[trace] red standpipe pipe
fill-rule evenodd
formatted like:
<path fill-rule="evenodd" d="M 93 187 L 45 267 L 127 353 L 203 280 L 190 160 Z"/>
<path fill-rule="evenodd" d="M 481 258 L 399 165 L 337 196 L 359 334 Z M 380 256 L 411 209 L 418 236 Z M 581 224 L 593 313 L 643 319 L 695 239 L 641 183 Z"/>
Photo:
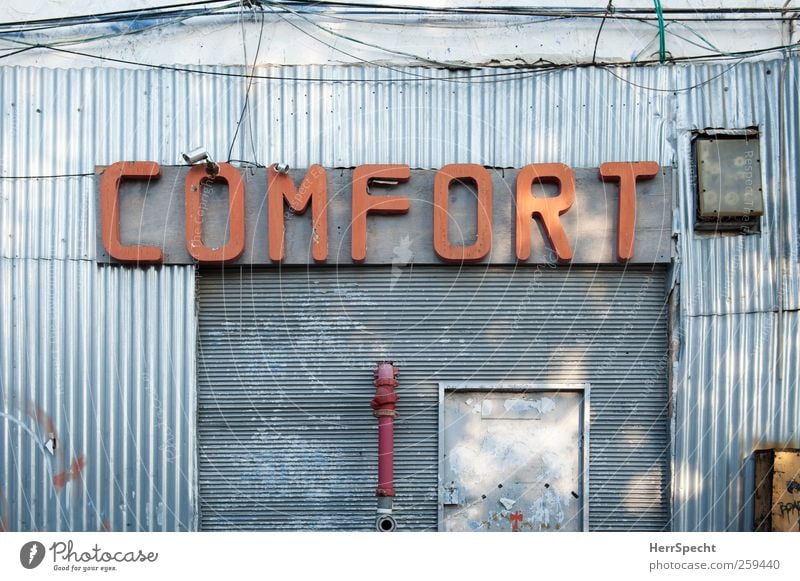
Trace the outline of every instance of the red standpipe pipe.
<path fill-rule="evenodd" d="M 375 493 L 378 498 L 378 514 L 376 526 L 379 531 L 386 532 L 393 531 L 396 527 L 395 519 L 391 516 L 392 510 L 392 499 L 395 495 L 393 480 L 393 469 L 394 445 L 393 441 L 394 419 L 397 415 L 396 404 L 398 397 L 395 388 L 398 384 L 399 369 L 395 367 L 391 361 L 379 362 L 373 373 L 376 393 L 370 404 L 378 421 L 378 485 Z"/>

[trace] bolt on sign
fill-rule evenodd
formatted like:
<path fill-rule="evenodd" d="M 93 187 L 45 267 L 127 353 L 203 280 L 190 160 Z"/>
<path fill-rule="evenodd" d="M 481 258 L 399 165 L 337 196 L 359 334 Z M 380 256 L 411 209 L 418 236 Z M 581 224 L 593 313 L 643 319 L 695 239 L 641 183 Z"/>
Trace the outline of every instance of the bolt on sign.
<path fill-rule="evenodd" d="M 214 175 L 203 165 L 177 167 L 140 162 L 120 162 L 98 169 L 98 262 L 136 264 L 355 264 L 524 263 L 668 263 L 671 255 L 672 171 L 651 161 L 602 163 L 598 168 L 573 168 L 560 163 L 533 163 L 518 169 L 492 169 L 476 164 L 449 164 L 437 170 L 413 170 L 403 164 L 361 165 L 351 169 L 327 169 L 317 165 L 280 174 L 275 167 L 242 170 L 222 162 Z"/>

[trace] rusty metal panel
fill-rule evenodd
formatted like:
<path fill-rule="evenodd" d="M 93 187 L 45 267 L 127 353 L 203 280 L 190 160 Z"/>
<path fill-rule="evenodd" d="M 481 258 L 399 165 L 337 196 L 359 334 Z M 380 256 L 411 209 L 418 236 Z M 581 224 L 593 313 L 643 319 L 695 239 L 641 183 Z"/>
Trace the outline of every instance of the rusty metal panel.
<path fill-rule="evenodd" d="M 438 384 L 445 381 L 588 383 L 592 384 L 591 431 L 592 435 L 589 526 L 593 530 L 663 530 L 669 523 L 666 306 L 664 271 L 641 267 L 472 266 L 459 268 L 397 265 L 393 267 L 369 267 L 204 269 L 199 280 L 199 414 L 198 419 L 200 526 L 204 529 L 373 530 L 377 457 L 377 428 L 369 406 L 374 390 L 371 380 L 375 361 L 391 359 L 400 367 L 398 417 L 395 427 L 396 516 L 400 530 L 438 530 Z"/>
<path fill-rule="evenodd" d="M 440 518 L 440 530 L 461 532 L 476 531 L 486 532 L 575 531 L 585 530 L 588 523 L 588 507 L 584 477 L 588 475 L 588 432 L 588 413 L 588 389 L 575 385 L 472 384 L 442 384 L 440 391 L 441 436 L 440 485 L 442 510 Z"/>

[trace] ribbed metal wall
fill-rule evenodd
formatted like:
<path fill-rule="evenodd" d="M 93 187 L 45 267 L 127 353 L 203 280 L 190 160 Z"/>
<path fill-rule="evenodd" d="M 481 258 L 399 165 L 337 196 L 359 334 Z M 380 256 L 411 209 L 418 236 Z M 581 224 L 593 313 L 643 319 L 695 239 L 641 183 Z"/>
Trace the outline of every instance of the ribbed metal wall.
<path fill-rule="evenodd" d="M 185 267 L 143 268 L 100 267 L 94 262 L 96 229 L 93 176 L 25 179 L 29 176 L 93 173 L 95 165 L 126 159 L 150 159 L 175 164 L 177 156 L 170 145 L 176 124 L 189 127 L 191 108 L 150 93 L 154 76 L 130 71 L 98 70 L 60 70 L 1 68 L 0 73 L 0 275 L 0 528 L 7 530 L 63 530 L 166 531 L 195 529 L 195 360 L 194 269 Z"/>
<path fill-rule="evenodd" d="M 680 304 L 676 329 L 678 361 L 673 369 L 676 410 L 674 528 L 679 530 L 747 528 L 747 473 L 748 452 L 765 440 L 799 446 L 796 430 L 774 431 L 788 418 L 800 418 L 800 400 L 797 393 L 798 329 L 795 318 L 800 301 L 798 187 L 798 59 L 781 61 L 603 70 L 586 68 L 552 73 L 484 70 L 458 73 L 417 68 L 397 71 L 366 67 L 265 67 L 257 72 L 274 78 L 255 80 L 250 96 L 251 116 L 247 117 L 230 157 L 263 163 L 281 160 L 300 168 L 314 162 L 334 166 L 374 162 L 404 162 L 420 168 L 455 162 L 472 162 L 514 167 L 532 161 L 560 161 L 577 166 L 592 166 L 607 160 L 650 159 L 679 167 L 676 190 L 679 207 L 677 274 Z M 177 378 L 162 407 L 185 410 L 167 425 L 183 443 L 192 441 L 195 341 L 191 321 L 194 292 L 191 268 L 165 268 L 122 275 L 94 266 L 94 180 L 86 178 L 0 180 L 0 256 L 3 263 L 0 377 L 3 402 L 2 495 L 32 507 L 27 512 L 57 514 L 57 494 L 38 495 L 32 505 L 25 490 L 41 473 L 34 463 L 13 462 L 21 457 L 20 422 L 42 439 L 34 421 L 8 403 L 30 393 L 62 431 L 85 423 L 83 412 L 122 421 L 107 408 L 87 401 L 69 375 L 82 366 L 90 370 L 81 387 L 125 383 L 141 397 L 146 384 L 133 365 L 106 378 L 96 362 L 139 357 L 151 369 Z M 203 143 L 218 160 L 226 158 L 245 96 L 247 79 L 163 71 L 99 69 L 28 69 L 0 67 L 0 173 L 3 177 L 93 172 L 94 166 L 126 159 L 146 159 L 177 165 L 180 150 Z M 762 133 L 766 212 L 760 236 L 696 236 L 692 230 L 693 200 L 688 181 L 688 132 L 695 128 L 758 125 Z M 100 465 L 97 505 L 107 506 L 111 528 L 123 529 L 124 512 L 109 491 L 143 504 L 138 513 L 148 513 L 146 497 L 163 498 L 185 529 L 192 519 L 193 449 L 182 446 L 174 463 L 160 455 L 138 461 L 147 471 L 167 476 L 124 486 L 108 466 L 125 456 L 119 437 L 111 450 L 69 449 L 71 455 L 85 455 L 85 473 Z M 735 455 L 721 447 L 699 455 L 695 441 L 707 430 L 703 414 L 680 405 L 726 389 L 739 402 L 768 402 L 770 414 L 754 416 L 743 406 L 738 417 L 751 418 L 753 438 L 743 436 L 736 415 L 715 424 L 728 441 L 742 442 Z M 103 297 L 111 302 L 122 297 L 153 309 L 130 318 L 128 328 L 110 316 L 109 332 L 120 337 L 114 351 L 97 338 L 98 355 L 84 349 L 77 331 L 103 337 L 97 323 L 108 315 L 96 306 Z M 781 373 L 723 383 L 718 374 L 700 372 L 733 361 L 733 369 L 743 369 L 767 356 Z M 762 341 L 744 353 L 729 341 L 727 329 L 764 328 L 774 319 L 775 342 Z M 53 521 L 32 524 L 15 513 L 4 521 L 9 528 L 79 528 L 78 502 Z M 85 280 L 81 296 L 97 297 L 84 311 L 68 300 L 72 281 Z M 52 360 L 50 321 L 60 321 L 62 365 Z M 47 328 L 28 327 L 24 336 L 13 326 L 35 311 L 47 321 Z M 97 438 L 128 432 L 115 422 L 102 429 Z M 22 268 L 30 277 L 23 286 L 6 273 Z M 146 334 L 148 350 L 141 356 L 132 338 Z M 686 484 L 698 474 L 714 473 L 696 489 Z M 733 315 L 759 320 L 749 327 L 733 324 Z M 151 294 L 152 277 L 164 282 L 164 294 Z M 704 344 L 717 336 L 719 352 L 709 353 Z M 167 301 L 184 306 L 166 318 Z M 725 473 L 712 471 L 724 451 Z M 141 426 L 154 425 L 151 417 L 139 415 Z M 205 69 L 238 74 L 246 69 Z M 81 403 L 59 410 L 60 401 Z M 170 359 L 158 354 L 178 352 Z"/>
<path fill-rule="evenodd" d="M 193 278 L 182 269 L 130 269 L 99 267 L 92 261 L 55 259 L 5 259 L 0 262 L 0 324 L 3 340 L 0 350 L 0 427 L 0 516 L 5 530 L 183 530 L 192 528 L 194 493 L 192 472 L 194 385 L 194 334 L 193 311 Z"/>
<path fill-rule="evenodd" d="M 226 158 L 243 105 L 248 80 L 224 75 L 246 72 L 245 68 L 202 68 L 221 76 L 150 70 L 84 69 L 0 68 L 0 176 L 0 259 L 3 263 L 0 380 L 3 405 L 0 507 L 6 528 L 149 530 L 191 528 L 194 512 L 194 387 L 193 270 L 169 267 L 141 271 L 95 265 L 95 178 L 7 179 L 16 176 L 92 173 L 95 166 L 128 159 L 180 164 L 180 151 L 203 143 L 217 160 Z M 650 96 L 602 71 L 574 71 L 552 75 L 511 71 L 511 77 L 486 78 L 497 71 L 458 73 L 419 69 L 392 71 L 375 67 L 261 67 L 258 72 L 274 79 L 254 81 L 249 100 L 250 109 L 230 157 L 263 163 L 281 160 L 300 168 L 313 163 L 334 166 L 374 162 L 404 162 L 419 168 L 463 161 L 515 167 L 530 161 L 560 161 L 587 167 L 609 159 L 652 159 L 669 162 L 667 97 L 659 93 Z M 42 483 L 44 457 L 35 461 L 29 448 L 43 443 L 46 435 L 18 404 L 27 398 L 54 420 L 65 454 L 85 460 L 79 497 L 60 500 L 55 491 L 30 497 L 33 483 Z M 654 85 L 669 77 L 667 69 L 616 72 L 637 84 Z M 171 377 L 172 387 L 149 387 L 156 378 Z M 154 446 L 165 438 L 183 443 L 179 447 Z M 41 324 L 23 326 L 36 312 Z M 24 280 L 6 273 L 27 272 Z M 83 281 L 77 296 L 73 280 Z M 636 132 L 641 139 L 619 138 Z M 126 397 L 111 398 L 112 389 Z M 147 477 L 123 476 L 130 471 Z"/>
<path fill-rule="evenodd" d="M 335 269 L 228 270 L 203 273 L 199 283 L 199 492 L 202 529 L 306 529 L 367 530 L 374 527 L 377 468 L 377 423 L 368 404 L 374 393 L 371 373 L 376 361 L 390 358 L 401 368 L 396 443 L 397 516 L 400 529 L 436 531 L 438 498 L 438 381 L 591 382 L 590 527 L 595 530 L 661 530 L 669 525 L 666 302 L 663 269 L 629 268 L 485 268 L 419 267 L 402 271 L 388 267 L 353 267 Z"/>
<path fill-rule="evenodd" d="M 675 134 L 679 142 L 678 173 L 682 176 L 678 189 L 681 222 L 679 242 L 680 301 L 678 359 L 675 369 L 676 414 L 673 513 L 675 530 L 752 530 L 754 480 L 753 450 L 771 447 L 797 447 L 800 443 L 800 406 L 797 310 L 800 306 L 798 255 L 798 147 L 800 123 L 798 116 L 798 60 L 793 59 L 735 66 L 726 65 L 678 68 L 675 72 L 675 87 L 690 87 L 704 82 L 698 89 L 679 93 Z M 759 235 L 712 235 L 693 232 L 695 196 L 690 179 L 690 132 L 706 128 L 737 128 L 758 127 L 761 140 L 761 161 L 765 211 Z"/>

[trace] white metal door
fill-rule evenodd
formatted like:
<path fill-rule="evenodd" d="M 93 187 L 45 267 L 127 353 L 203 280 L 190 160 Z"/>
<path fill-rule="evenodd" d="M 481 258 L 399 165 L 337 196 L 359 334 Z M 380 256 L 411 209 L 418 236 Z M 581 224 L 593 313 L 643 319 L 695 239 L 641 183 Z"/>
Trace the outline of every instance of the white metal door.
<path fill-rule="evenodd" d="M 526 389 L 520 385 L 481 386 L 479 390 L 468 385 L 450 389 L 442 387 L 443 433 L 441 474 L 441 529 L 449 531 L 583 531 L 586 518 L 584 452 L 581 447 L 588 441 L 585 424 L 588 389 L 572 386 L 567 389 L 540 388 Z"/>

